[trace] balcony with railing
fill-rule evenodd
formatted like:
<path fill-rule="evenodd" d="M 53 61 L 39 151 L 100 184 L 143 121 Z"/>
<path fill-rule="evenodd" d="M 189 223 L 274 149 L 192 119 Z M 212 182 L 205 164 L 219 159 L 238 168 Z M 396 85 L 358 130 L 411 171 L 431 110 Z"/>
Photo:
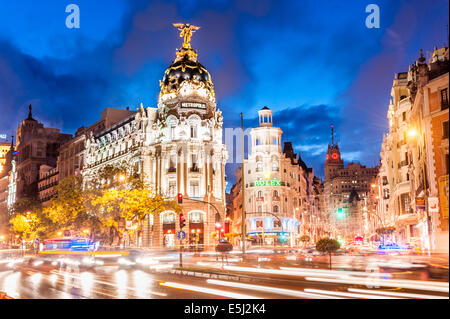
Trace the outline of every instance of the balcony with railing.
<path fill-rule="evenodd" d="M 274 201 L 280 201 L 280 197 L 278 196 L 273 196 L 272 199 Z"/>
<path fill-rule="evenodd" d="M 175 173 L 176 171 L 176 167 L 169 167 L 167 171 L 169 173 Z"/>
<path fill-rule="evenodd" d="M 257 197 L 256 200 L 257 201 L 264 201 L 264 197 L 262 195 L 261 197 Z"/>
<path fill-rule="evenodd" d="M 408 166 L 408 161 L 404 160 L 402 162 L 401 160 L 398 164 L 398 169 L 399 169 L 405 166 Z"/>

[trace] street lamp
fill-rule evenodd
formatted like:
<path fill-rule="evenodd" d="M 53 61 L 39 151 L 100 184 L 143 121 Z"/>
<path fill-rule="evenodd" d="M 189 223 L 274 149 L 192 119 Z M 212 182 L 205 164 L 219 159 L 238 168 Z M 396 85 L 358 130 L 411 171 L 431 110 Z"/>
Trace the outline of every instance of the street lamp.
<path fill-rule="evenodd" d="M 426 154 L 425 145 L 425 137 L 422 152 L 418 152 L 421 157 L 421 166 L 423 181 L 424 200 L 425 204 L 425 209 L 428 234 L 428 251 L 430 254 L 432 247 L 432 238 L 433 234 L 431 221 L 431 217 L 429 213 L 428 206 L 428 187 L 426 178 L 425 161 L 425 152 Z M 410 140 L 415 144 L 416 148 L 420 147 L 419 146 L 419 131 L 415 127 L 411 127 L 407 130 L 407 134 Z"/>
<path fill-rule="evenodd" d="M 412 139 L 417 137 L 418 136 L 418 132 L 416 128 L 412 127 L 408 129 L 407 133 L 408 137 Z"/>
<path fill-rule="evenodd" d="M 118 181 L 121 183 L 125 182 L 126 178 L 127 177 L 123 174 L 119 174 L 118 177 Z"/>

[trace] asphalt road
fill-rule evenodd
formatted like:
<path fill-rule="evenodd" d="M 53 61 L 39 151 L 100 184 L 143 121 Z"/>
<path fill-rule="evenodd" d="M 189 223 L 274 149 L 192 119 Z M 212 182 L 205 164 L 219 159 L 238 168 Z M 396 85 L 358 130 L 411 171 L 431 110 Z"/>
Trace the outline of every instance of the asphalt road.
<path fill-rule="evenodd" d="M 153 299 L 210 299 L 225 298 L 248 299 L 285 299 L 355 298 L 360 299 L 416 298 L 421 299 L 448 298 L 448 283 L 436 280 L 420 281 L 420 272 L 413 269 L 406 269 L 390 273 L 350 273 L 331 271 L 324 269 L 309 270 L 296 260 L 284 258 L 272 259 L 266 255 L 257 257 L 245 263 L 234 257 L 226 265 L 212 256 L 185 256 L 185 267 L 200 269 L 207 274 L 199 277 L 183 274 L 171 273 L 166 270 L 159 271 L 138 269 L 133 266 L 123 268 L 116 264 L 99 266 L 92 270 L 72 266 L 62 267 L 48 263 L 18 263 L 14 269 L 4 267 L 0 268 L 0 290 L 14 298 L 33 299 Z M 211 272 L 242 276 L 224 277 L 208 277 Z M 173 267 L 178 267 L 178 261 L 172 260 Z M 406 279 L 405 273 L 415 280 Z"/>

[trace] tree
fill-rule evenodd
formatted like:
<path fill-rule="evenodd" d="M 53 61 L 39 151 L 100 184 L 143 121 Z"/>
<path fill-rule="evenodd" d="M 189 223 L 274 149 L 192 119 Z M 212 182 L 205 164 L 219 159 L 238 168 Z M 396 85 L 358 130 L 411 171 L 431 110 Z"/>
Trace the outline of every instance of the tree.
<path fill-rule="evenodd" d="M 301 236 L 299 240 L 303 243 L 303 246 L 305 246 L 307 242 L 308 243 L 310 241 L 310 237 L 308 235 L 304 235 L 302 236 Z"/>
<path fill-rule="evenodd" d="M 329 238 L 321 238 L 316 244 L 316 249 L 321 252 L 330 254 L 329 255 L 329 266 L 331 270 L 331 256 L 333 252 L 337 251 L 340 247 L 340 243 L 336 240 Z"/>
<path fill-rule="evenodd" d="M 96 209 L 100 221 L 104 226 L 109 228 L 109 233 L 110 245 L 114 242 L 116 236 L 119 236 L 119 243 L 122 240 L 124 229 L 119 228 L 119 222 L 123 220 L 136 221 L 141 227 L 143 220 L 152 214 L 156 218 L 161 213 L 167 210 L 171 210 L 177 212 L 181 212 L 181 207 L 174 201 L 167 201 L 159 194 L 153 194 L 152 191 L 146 188 L 140 189 L 119 189 L 111 188 L 102 191 L 100 196 L 96 196 L 92 201 L 92 204 Z"/>
<path fill-rule="evenodd" d="M 11 214 L 9 218 L 9 224 L 13 232 L 20 233 L 22 237 L 26 237 L 28 233 L 30 237 L 46 237 L 50 233 L 51 233 L 55 226 L 47 216 L 43 212 L 41 203 L 34 198 L 24 197 L 15 202 L 11 209 Z"/>
<path fill-rule="evenodd" d="M 10 217 L 10 225 L 12 226 L 12 230 L 16 233 L 20 233 L 22 238 L 28 237 L 33 238 L 46 237 L 52 230 L 54 226 L 42 213 L 41 210 L 37 212 L 18 213 Z"/>
<path fill-rule="evenodd" d="M 70 176 L 61 180 L 55 188 L 56 196 L 50 200 L 49 205 L 43 209 L 44 214 L 54 223 L 58 225 L 61 228 L 73 230 L 77 230 L 84 226 L 88 218 L 85 206 L 83 200 L 82 179 L 78 176 Z"/>

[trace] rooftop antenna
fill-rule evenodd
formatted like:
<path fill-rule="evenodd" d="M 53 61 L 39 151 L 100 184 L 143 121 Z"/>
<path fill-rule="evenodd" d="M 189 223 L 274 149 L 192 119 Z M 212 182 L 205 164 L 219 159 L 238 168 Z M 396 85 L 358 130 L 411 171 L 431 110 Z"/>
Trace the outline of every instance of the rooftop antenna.
<path fill-rule="evenodd" d="M 332 142 L 332 146 L 334 146 L 334 125 L 331 125 L 331 132 Z"/>

